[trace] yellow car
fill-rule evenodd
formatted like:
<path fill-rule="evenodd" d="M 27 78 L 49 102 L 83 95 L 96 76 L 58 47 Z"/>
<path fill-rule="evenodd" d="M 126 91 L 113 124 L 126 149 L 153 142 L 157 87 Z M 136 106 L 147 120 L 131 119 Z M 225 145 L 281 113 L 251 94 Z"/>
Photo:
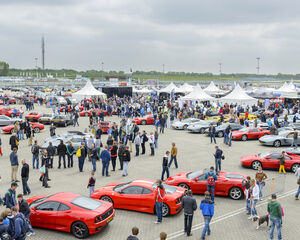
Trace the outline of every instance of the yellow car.
<path fill-rule="evenodd" d="M 258 118 L 257 116 L 252 114 L 248 114 L 248 120 L 254 120 Z M 240 119 L 242 117 L 245 121 L 245 113 L 240 113 Z"/>
<path fill-rule="evenodd" d="M 206 119 L 205 120 L 217 122 L 221 121 L 220 120 L 220 116 L 208 116 L 204 118 Z M 224 122 L 228 122 L 230 118 L 230 116 L 226 115 L 224 115 L 223 123 Z"/>

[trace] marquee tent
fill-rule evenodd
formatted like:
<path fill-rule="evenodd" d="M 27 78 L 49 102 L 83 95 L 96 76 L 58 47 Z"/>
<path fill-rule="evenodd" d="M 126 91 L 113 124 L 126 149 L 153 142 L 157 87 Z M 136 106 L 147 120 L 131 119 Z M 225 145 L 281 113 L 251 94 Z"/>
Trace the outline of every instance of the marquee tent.
<path fill-rule="evenodd" d="M 179 88 L 183 90 L 181 91 L 184 91 L 184 93 L 189 93 L 193 91 L 194 90 L 194 86 L 191 85 L 187 83 L 185 83 Z"/>
<path fill-rule="evenodd" d="M 293 82 L 291 82 L 288 84 L 285 82 L 283 86 L 273 92 L 281 95 L 280 96 L 280 97 L 291 98 L 298 98 L 298 91 L 296 87 Z"/>
<path fill-rule="evenodd" d="M 183 93 L 183 90 L 177 87 L 176 86 L 174 83 L 170 83 L 169 85 L 164 88 L 159 90 L 160 93 L 167 93 L 172 94 L 170 93 L 174 90 L 175 93 Z"/>
<path fill-rule="evenodd" d="M 92 84 L 90 80 L 88 80 L 86 84 L 83 88 L 76 92 L 72 94 L 73 98 L 80 101 L 81 100 L 85 98 L 90 98 L 95 96 L 100 97 L 106 97 L 106 94 L 102 92 L 97 90 Z"/>
<path fill-rule="evenodd" d="M 203 90 L 197 83 L 197 85 L 191 93 L 181 98 L 183 100 L 201 101 L 209 101 L 214 100 L 216 99 L 212 97 L 203 91 Z"/>
<path fill-rule="evenodd" d="M 226 92 L 220 89 L 215 85 L 213 81 L 211 81 L 209 85 L 204 89 L 205 92 L 209 94 L 223 94 Z"/>

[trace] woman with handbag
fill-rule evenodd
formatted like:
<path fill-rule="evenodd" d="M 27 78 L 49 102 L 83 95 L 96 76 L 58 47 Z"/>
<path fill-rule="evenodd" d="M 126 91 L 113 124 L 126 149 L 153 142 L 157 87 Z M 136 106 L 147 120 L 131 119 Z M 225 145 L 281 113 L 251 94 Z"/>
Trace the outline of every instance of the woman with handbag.
<path fill-rule="evenodd" d="M 49 159 L 48 155 L 46 150 L 44 150 L 41 159 L 42 167 L 41 165 L 40 171 L 42 174 L 42 183 L 43 181 L 42 186 L 44 186 L 46 188 L 50 188 L 50 187 L 47 182 L 49 181 L 47 180 L 50 180 L 48 175 Z"/>

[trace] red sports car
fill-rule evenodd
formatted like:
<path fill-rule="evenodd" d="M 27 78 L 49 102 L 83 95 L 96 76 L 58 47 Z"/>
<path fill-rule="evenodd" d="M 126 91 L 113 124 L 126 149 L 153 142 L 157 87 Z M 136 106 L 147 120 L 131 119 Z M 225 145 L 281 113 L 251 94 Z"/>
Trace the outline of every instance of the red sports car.
<path fill-rule="evenodd" d="M 34 227 L 38 227 L 52 229 L 66 232 L 70 232 L 77 238 L 85 238 L 100 231 L 105 226 L 114 218 L 115 212 L 112 204 L 104 201 L 95 200 L 78 194 L 63 192 L 47 196 L 48 195 L 35 196 L 26 200 L 27 201 L 31 210 L 30 219 L 31 225 Z"/>
<path fill-rule="evenodd" d="M 30 122 L 31 124 L 31 126 L 35 133 L 39 133 L 40 131 L 44 129 L 44 124 L 39 123 L 35 122 Z M 3 133 L 10 134 L 14 132 L 14 125 L 9 125 L 1 128 Z"/>
<path fill-rule="evenodd" d="M 108 122 L 102 121 L 98 123 L 98 126 L 102 129 L 102 133 L 107 133 L 108 129 L 112 126 L 111 123 L 112 122 Z"/>
<path fill-rule="evenodd" d="M 243 128 L 237 131 L 233 131 L 232 134 L 232 139 L 235 140 L 240 140 L 245 141 L 248 139 L 258 139 L 263 136 L 266 135 L 270 135 L 270 131 L 268 130 L 252 127 L 245 127 L 247 128 Z"/>
<path fill-rule="evenodd" d="M 132 122 L 137 124 L 138 125 L 153 125 L 154 121 L 154 120 L 153 116 L 149 115 L 146 115 L 146 116 L 138 118 L 135 118 Z"/>
<path fill-rule="evenodd" d="M 156 188 L 156 182 L 149 180 L 135 180 L 131 182 L 125 183 L 118 182 L 108 185 L 94 191 L 91 196 L 92 198 L 97 199 L 104 200 L 113 203 L 114 207 L 117 208 L 130 210 L 151 213 L 153 214 L 155 210 L 155 203 L 157 195 Z M 185 191 L 185 189 L 167 185 L 163 185 L 165 186 L 166 193 L 163 200 L 163 216 L 171 215 L 178 213 L 181 209 L 181 201 Z"/>
<path fill-rule="evenodd" d="M 244 193 L 244 189 L 242 186 L 242 179 L 246 179 L 247 175 L 239 173 L 228 172 L 224 172 L 220 171 L 219 174 L 218 179 L 215 183 L 215 195 L 228 196 L 233 199 L 237 200 L 243 197 Z M 166 184 L 176 186 L 182 187 L 186 189 L 191 189 L 193 193 L 198 194 L 204 194 L 207 189 L 207 181 L 205 177 L 206 170 L 199 170 L 201 171 L 187 172 L 182 172 L 168 178 L 165 182 Z"/>
<path fill-rule="evenodd" d="M 9 99 L 9 104 L 16 104 L 16 99 L 11 97 Z M 3 105 L 3 100 L 0 100 L 0 105 Z"/>
<path fill-rule="evenodd" d="M 93 110 L 85 110 L 81 111 L 79 115 L 82 116 L 91 116 L 93 111 L 94 111 L 96 112 L 99 117 L 100 115 L 100 113 L 104 111 L 106 117 L 107 115 L 107 111 L 105 110 L 99 109 L 95 109 Z"/>
<path fill-rule="evenodd" d="M 248 155 L 241 157 L 241 162 L 242 166 L 246 167 L 250 167 L 256 170 L 260 167 L 268 169 L 279 169 L 279 159 L 282 153 L 278 151 L 272 151 L 264 153 Z M 285 157 L 285 168 L 286 170 L 290 170 L 295 173 L 300 166 L 300 156 L 286 152 L 284 155 Z"/>
<path fill-rule="evenodd" d="M 5 115 L 11 117 L 12 117 L 13 113 L 13 111 L 14 109 L 7 107 L 1 107 L 0 110 L 0 115 Z M 20 112 L 18 109 L 17 114 L 18 117 L 20 113 Z"/>
<path fill-rule="evenodd" d="M 65 112 L 65 107 L 61 107 L 60 110 L 60 112 Z M 72 110 L 69 105 L 68 107 L 67 112 L 71 112 Z M 78 108 L 82 111 L 84 109 L 83 106 L 78 106 Z"/>
<path fill-rule="evenodd" d="M 25 114 L 25 119 L 27 119 L 33 121 L 38 121 L 41 116 L 42 118 L 42 114 L 41 114 L 37 112 L 32 112 L 30 113 L 26 115 Z"/>

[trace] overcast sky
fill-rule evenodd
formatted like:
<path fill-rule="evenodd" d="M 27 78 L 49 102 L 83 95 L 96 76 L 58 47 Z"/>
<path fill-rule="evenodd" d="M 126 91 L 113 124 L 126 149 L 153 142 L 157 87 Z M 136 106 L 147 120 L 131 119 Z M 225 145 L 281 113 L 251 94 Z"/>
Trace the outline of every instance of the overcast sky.
<path fill-rule="evenodd" d="M 104 62 L 104 70 L 123 70 L 128 72 L 130 68 L 134 70 L 151 70 L 162 71 L 162 65 L 165 64 L 165 71 L 208 72 L 218 73 L 220 61 L 224 73 L 236 73 L 241 72 L 256 73 L 256 57 L 261 57 L 261 73 L 300 73 L 300 0 L 278 0 L 99 0 L 0 0 L 0 59 L 8 62 L 11 67 L 24 68 L 33 68 L 35 64 L 35 57 L 39 57 L 39 66 L 41 66 L 41 35 L 45 34 L 46 52 L 46 68 L 71 68 L 79 70 L 96 69 L 101 69 L 101 62 Z"/>

